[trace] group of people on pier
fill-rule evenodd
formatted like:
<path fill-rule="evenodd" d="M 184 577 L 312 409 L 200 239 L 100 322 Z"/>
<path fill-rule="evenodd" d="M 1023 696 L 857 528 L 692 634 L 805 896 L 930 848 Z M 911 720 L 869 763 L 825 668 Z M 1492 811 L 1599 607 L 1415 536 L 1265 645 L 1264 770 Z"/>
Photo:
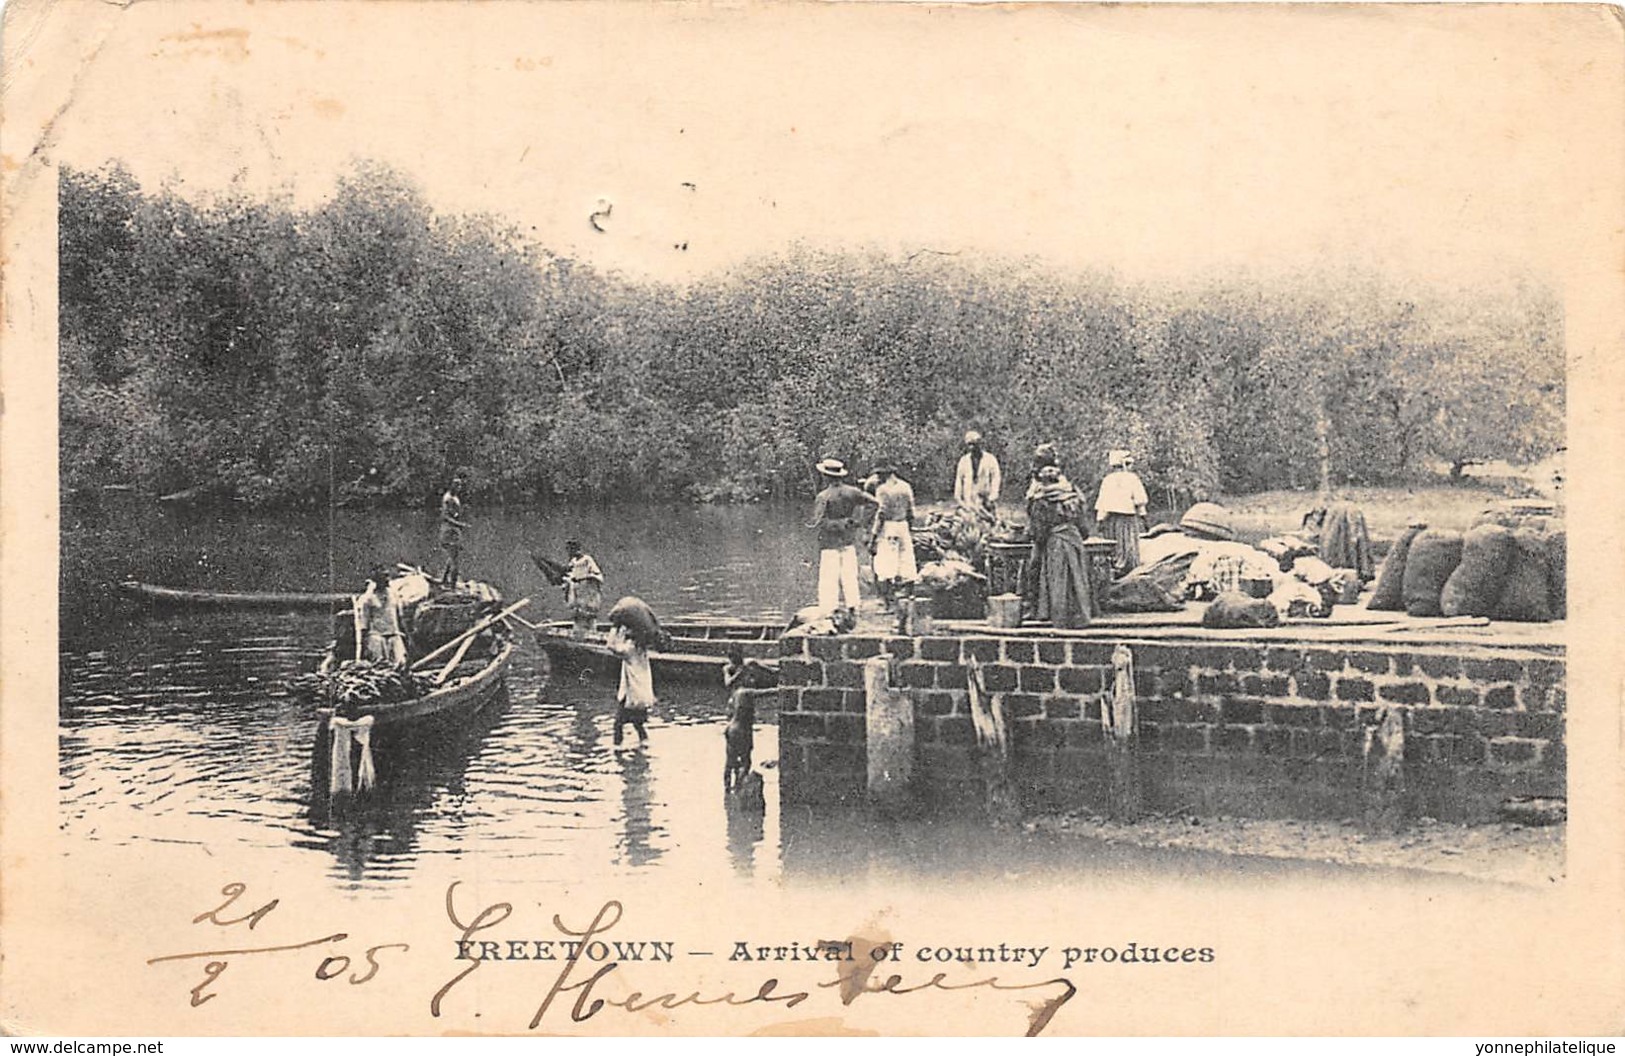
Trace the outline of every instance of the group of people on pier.
<path fill-rule="evenodd" d="M 878 590 L 887 610 L 911 590 L 919 575 L 911 536 L 916 504 L 912 487 L 889 462 L 878 465 L 861 488 L 853 484 L 846 463 L 831 456 L 816 464 L 823 485 L 816 498 L 808 527 L 816 532 L 819 551 L 818 608 L 827 614 L 859 608 L 858 533 L 865 532 Z M 1087 523 L 1088 502 L 1063 473 L 1055 444 L 1044 443 L 1035 450 L 1025 500 L 1032 553 L 1026 584 L 1030 614 L 1065 627 L 1087 622 L 1090 610 L 1088 561 L 1082 526 Z M 1120 574 L 1140 564 L 1139 546 L 1149 499 L 1129 451 L 1113 449 L 1108 456 L 1109 469 L 1097 491 L 1093 514 L 1097 530 L 1115 544 L 1114 565 Z M 954 471 L 955 504 L 991 526 L 998 524 L 1003 475 L 998 459 L 984 447 L 982 435 L 973 429 L 964 435 L 963 450 Z"/>

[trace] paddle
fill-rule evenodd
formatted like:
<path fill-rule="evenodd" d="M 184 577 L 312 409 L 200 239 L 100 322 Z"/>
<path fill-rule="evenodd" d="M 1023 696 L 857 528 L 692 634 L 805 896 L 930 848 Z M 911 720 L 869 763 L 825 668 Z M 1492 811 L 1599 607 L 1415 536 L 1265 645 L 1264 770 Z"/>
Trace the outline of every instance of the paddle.
<path fill-rule="evenodd" d="M 446 679 L 460 664 L 475 638 L 469 637 L 464 639 L 462 643 L 449 661 L 436 675 L 433 680 L 436 685 L 443 683 Z"/>
<path fill-rule="evenodd" d="M 410 670 L 416 670 L 443 655 L 464 641 L 529 604 L 531 600 L 527 597 L 499 613 L 481 620 L 464 632 L 410 665 Z"/>

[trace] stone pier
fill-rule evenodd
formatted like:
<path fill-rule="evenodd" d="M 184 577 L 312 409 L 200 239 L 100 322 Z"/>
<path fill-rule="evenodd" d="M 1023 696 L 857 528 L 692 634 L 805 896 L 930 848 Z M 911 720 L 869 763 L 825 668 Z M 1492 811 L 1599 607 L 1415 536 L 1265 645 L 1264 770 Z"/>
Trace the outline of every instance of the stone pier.
<path fill-rule="evenodd" d="M 1561 645 L 1483 640 L 1407 644 L 1395 641 L 1302 641 L 1269 631 L 1269 637 L 1113 638 L 975 630 L 924 637 L 788 635 L 781 640 L 779 707 L 782 794 L 787 802 L 863 801 L 871 758 L 864 664 L 879 657 L 887 661 L 890 686 L 907 691 L 913 723 L 892 722 L 886 729 L 908 729 L 912 744 L 877 745 L 879 753 L 913 752 L 909 793 L 921 809 L 955 811 L 983 805 L 966 684 L 969 661 L 978 662 L 987 693 L 998 697 L 1011 724 L 1016 785 L 1026 810 L 1106 809 L 1109 773 L 1100 706 L 1112 683 L 1111 650 L 1121 641 L 1133 651 L 1144 809 L 1210 815 L 1336 819 L 1360 816 L 1369 734 L 1392 710 L 1403 733 L 1403 812 L 1457 821 L 1489 820 L 1506 797 L 1565 795 L 1565 656 Z"/>

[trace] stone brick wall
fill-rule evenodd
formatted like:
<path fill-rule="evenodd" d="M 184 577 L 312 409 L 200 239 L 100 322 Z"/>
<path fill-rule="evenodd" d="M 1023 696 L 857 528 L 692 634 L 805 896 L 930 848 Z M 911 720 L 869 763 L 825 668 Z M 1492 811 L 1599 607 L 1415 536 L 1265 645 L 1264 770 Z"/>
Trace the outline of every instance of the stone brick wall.
<path fill-rule="evenodd" d="M 1565 662 L 1560 648 L 1292 642 L 1278 638 L 1263 642 L 1130 640 L 1141 719 L 1141 763 L 1148 809 L 1263 817 L 1341 818 L 1358 815 L 1367 732 L 1389 707 L 1403 712 L 1406 809 L 1415 814 L 1463 821 L 1487 818 L 1506 796 L 1565 794 Z M 1016 779 L 1027 809 L 1103 808 L 1107 783 L 1100 703 L 1112 684 L 1111 641 L 985 635 L 925 637 L 787 637 L 781 641 L 779 708 L 782 794 L 790 802 L 859 799 L 865 794 L 865 705 L 861 664 L 873 656 L 889 658 L 893 685 L 911 689 L 915 708 L 915 796 L 930 809 L 979 809 L 982 798 L 965 682 L 973 663 L 1011 721 Z"/>

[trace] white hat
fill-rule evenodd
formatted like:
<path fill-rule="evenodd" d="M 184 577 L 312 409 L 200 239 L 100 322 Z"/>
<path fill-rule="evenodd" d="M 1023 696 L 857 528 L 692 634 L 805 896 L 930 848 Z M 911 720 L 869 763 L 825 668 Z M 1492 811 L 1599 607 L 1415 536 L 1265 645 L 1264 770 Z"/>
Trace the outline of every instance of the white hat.
<path fill-rule="evenodd" d="M 1110 467 L 1121 467 L 1125 465 L 1129 462 L 1131 457 L 1129 451 L 1122 449 L 1112 449 L 1108 455 L 1108 463 Z"/>
<path fill-rule="evenodd" d="M 847 469 L 841 460 L 833 458 L 825 458 L 816 465 L 817 471 L 822 475 L 833 478 L 844 478 L 847 474 Z"/>

